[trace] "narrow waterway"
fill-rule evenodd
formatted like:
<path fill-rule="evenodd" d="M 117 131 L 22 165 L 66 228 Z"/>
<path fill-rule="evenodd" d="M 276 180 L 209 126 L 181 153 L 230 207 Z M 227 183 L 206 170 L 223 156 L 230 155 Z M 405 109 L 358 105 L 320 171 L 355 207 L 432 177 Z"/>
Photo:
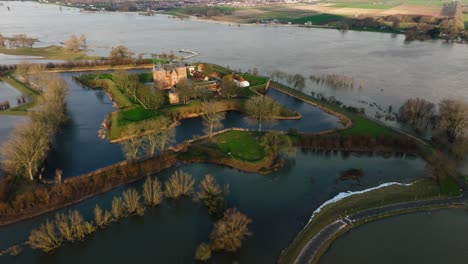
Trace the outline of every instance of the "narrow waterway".
<path fill-rule="evenodd" d="M 466 224 L 468 220 L 468 209 L 445 209 L 436 211 L 420 212 L 383 219 L 357 227 L 336 240 L 320 260 L 319 264 L 354 263 L 378 263 L 382 264 L 407 263 L 416 263 L 435 264 L 444 263 L 459 264 L 466 263 L 468 258 L 468 252 L 465 247 L 468 235 L 468 228 Z"/>

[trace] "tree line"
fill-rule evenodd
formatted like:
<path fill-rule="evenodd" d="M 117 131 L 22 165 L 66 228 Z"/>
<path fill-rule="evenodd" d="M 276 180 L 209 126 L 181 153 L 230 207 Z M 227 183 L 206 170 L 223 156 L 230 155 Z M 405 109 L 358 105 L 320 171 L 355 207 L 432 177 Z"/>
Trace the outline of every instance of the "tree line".
<path fill-rule="evenodd" d="M 24 34 L 20 34 L 12 35 L 11 37 L 7 37 L 0 34 L 0 47 L 11 48 L 32 48 L 37 39 L 28 36 Z"/>
<path fill-rule="evenodd" d="M 60 127 L 66 120 L 66 98 L 68 94 L 68 87 L 64 80 L 54 76 L 43 77 L 47 86 L 41 96 L 39 105 L 35 107 L 34 111 L 30 111 L 28 114 L 30 122 L 21 123 L 14 128 L 9 139 L 3 144 L 0 152 L 2 159 L 2 168 L 9 177 L 15 177 L 24 178 L 32 181 L 36 178 L 41 177 L 40 172 L 43 163 L 51 146 L 53 138 L 58 131 Z"/>
<path fill-rule="evenodd" d="M 466 134 L 468 127 L 468 103 L 458 99 L 445 99 L 440 101 L 438 105 L 421 98 L 413 98 L 406 100 L 399 110 L 398 116 L 398 120 L 408 125 L 417 133 L 423 135 L 430 129 L 432 130 L 432 139 L 437 142 L 446 142 L 452 145 L 456 145 L 466 140 Z"/>

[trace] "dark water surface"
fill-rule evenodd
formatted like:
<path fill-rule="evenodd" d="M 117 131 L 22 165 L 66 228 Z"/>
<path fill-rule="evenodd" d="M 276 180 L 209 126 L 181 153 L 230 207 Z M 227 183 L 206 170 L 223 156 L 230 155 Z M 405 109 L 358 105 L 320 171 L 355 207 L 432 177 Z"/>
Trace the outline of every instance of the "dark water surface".
<path fill-rule="evenodd" d="M 225 254 L 215 255 L 216 263 L 231 263 L 235 258 L 242 263 L 274 263 L 283 248 L 284 249 L 307 222 L 314 210 L 321 204 L 340 192 L 350 190 L 360 190 L 390 181 L 408 182 L 425 175 L 425 162 L 419 158 L 405 157 L 384 157 L 340 153 L 336 154 L 315 153 L 310 151 L 298 149 L 295 155 L 288 158 L 285 166 L 277 172 L 267 176 L 243 172 L 220 166 L 208 164 L 181 165 L 180 168 L 193 174 L 198 183 L 203 176 L 209 173 L 215 176 L 219 184 L 230 184 L 230 193 L 228 197 L 229 206 L 237 208 L 254 220 L 250 228 L 253 235 L 247 239 L 239 253 L 233 256 Z M 144 217 L 134 217 L 112 225 L 108 229 L 98 232 L 84 242 L 65 246 L 50 256 L 27 248 L 20 256 L 14 258 L 4 257 L 1 263 L 90 263 L 103 262 L 126 263 L 132 261 L 139 263 L 153 262 L 162 263 L 192 263 L 196 245 L 207 240 L 212 227 L 212 222 L 205 208 L 187 199 L 176 202 L 165 202 L 155 209 L 148 209 Z M 0 230 L 0 249 L 25 239 L 30 229 L 52 215 L 46 215 L 32 220 L 19 223 Z M 122 187 L 74 206 L 89 217 L 96 203 L 108 208 L 113 196 L 130 187 L 141 188 L 141 181 L 129 186 Z M 359 181 L 339 181 L 340 172 L 350 168 L 362 168 L 365 176 Z M 170 169 L 157 176 L 163 182 L 176 169 Z"/>
<path fill-rule="evenodd" d="M 468 234 L 468 209 L 445 209 L 436 211 L 414 213 L 405 215 L 397 216 L 369 223 L 353 229 L 335 241 L 319 262 L 321 264 L 353 263 L 408 264 L 413 263 L 436 264 L 442 263 L 459 264 L 467 263 L 468 253 L 466 246 Z"/>

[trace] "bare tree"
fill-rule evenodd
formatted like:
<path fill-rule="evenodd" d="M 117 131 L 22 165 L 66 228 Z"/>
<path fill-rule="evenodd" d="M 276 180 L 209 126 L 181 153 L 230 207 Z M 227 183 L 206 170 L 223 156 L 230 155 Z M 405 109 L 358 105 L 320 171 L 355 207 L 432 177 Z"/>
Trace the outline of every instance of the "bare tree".
<path fill-rule="evenodd" d="M 295 74 L 292 78 L 292 81 L 294 88 L 298 89 L 299 91 L 303 91 L 303 90 L 305 86 L 305 77 L 303 75 L 299 74 Z"/>
<path fill-rule="evenodd" d="M 248 229 L 248 225 L 253 221 L 236 209 L 231 208 L 231 209 L 226 210 L 222 219 L 221 219 L 215 223 L 214 228 L 210 235 L 211 245 L 213 250 L 221 251 L 234 252 L 241 248 L 242 241 L 245 237 L 251 234 Z"/>
<path fill-rule="evenodd" d="M 127 213 L 127 215 L 143 215 L 144 213 L 144 209 L 141 205 L 140 201 L 141 197 L 139 193 L 134 189 L 127 189 L 123 194 L 123 200 Z"/>
<path fill-rule="evenodd" d="M 229 186 L 225 186 L 224 189 L 218 184 L 215 179 L 211 174 L 207 174 L 200 184 L 200 190 L 195 197 L 195 201 L 201 201 L 208 208 L 208 212 L 212 215 L 217 216 L 215 217 L 220 217 L 225 208 L 226 203 L 224 198 L 228 191 Z"/>
<path fill-rule="evenodd" d="M 167 145 L 174 144 L 175 140 L 176 131 L 172 124 L 171 120 L 165 117 L 160 117 L 160 118 L 153 120 L 148 121 L 141 124 L 141 131 L 145 131 L 143 137 L 145 150 L 148 156 L 153 157 L 158 152 L 156 151 L 162 152 L 166 149 Z"/>
<path fill-rule="evenodd" d="M 177 171 L 173 174 L 172 174 L 165 184 L 165 193 L 166 197 L 176 199 L 182 196 L 189 196 L 193 191 L 194 181 L 191 174 L 181 171 Z"/>
<path fill-rule="evenodd" d="M 400 107 L 399 112 L 398 119 L 403 122 L 409 125 L 414 129 L 420 132 L 426 131 L 428 127 L 433 119 L 435 115 L 436 109 L 436 105 L 423 99 L 419 98 L 411 99 L 406 100 L 404 104 Z"/>
<path fill-rule="evenodd" d="M 445 131 L 449 141 L 451 143 L 455 142 L 458 137 L 462 137 L 466 131 L 468 127 L 468 104 L 460 100 L 444 99 L 439 104 L 439 109 L 441 126 Z"/>
<path fill-rule="evenodd" d="M 32 248 L 39 249 L 47 253 L 52 251 L 60 246 L 62 242 L 55 229 L 53 224 L 48 221 L 43 224 L 37 229 L 33 229 L 30 234 L 28 239 L 28 243 Z"/>
<path fill-rule="evenodd" d="M 139 135 L 135 135 L 130 138 L 122 142 L 121 143 L 122 149 L 124 153 L 124 154 L 128 161 L 136 161 L 140 156 L 142 152 L 141 153 L 141 148 L 143 144 L 143 140 Z"/>
<path fill-rule="evenodd" d="M 222 120 L 225 118 L 225 113 L 221 112 L 223 109 L 222 104 L 219 102 L 212 101 L 210 102 L 206 102 L 202 103 L 202 110 L 203 114 L 202 116 L 203 120 L 203 124 L 205 128 L 205 132 L 208 134 L 210 139 L 212 138 L 214 130 L 223 128 Z"/>
<path fill-rule="evenodd" d="M 72 34 L 68 39 L 64 41 L 64 47 L 67 51 L 74 52 L 79 52 L 82 44 L 82 42 L 79 37 L 78 37 L 74 34 Z"/>
<path fill-rule="evenodd" d="M 120 45 L 112 49 L 109 55 L 109 58 L 112 60 L 123 59 L 128 58 L 132 58 L 130 57 L 134 54 L 131 52 L 130 52 L 128 48 L 122 45 Z"/>
<path fill-rule="evenodd" d="M 145 202 L 148 206 L 152 207 L 157 205 L 161 203 L 163 196 L 162 190 L 161 189 L 161 185 L 158 179 L 156 178 L 152 179 L 151 177 L 147 177 L 147 178 L 143 186 L 143 194 Z"/>
<path fill-rule="evenodd" d="M 41 134 L 41 128 L 33 123 L 24 123 L 26 124 L 21 124 L 16 127 L 11 134 L 11 138 L 1 147 L 2 167 L 5 172 L 11 175 L 18 176 L 24 175 L 31 180 L 36 176 L 49 148 L 49 140 Z"/>
<path fill-rule="evenodd" d="M 279 104 L 275 101 L 267 96 L 263 96 L 259 95 L 260 96 L 255 96 L 251 97 L 246 101 L 245 108 L 246 112 L 248 116 L 256 121 L 258 125 L 258 131 L 261 131 L 263 123 L 272 119 L 279 114 L 280 108 Z"/>

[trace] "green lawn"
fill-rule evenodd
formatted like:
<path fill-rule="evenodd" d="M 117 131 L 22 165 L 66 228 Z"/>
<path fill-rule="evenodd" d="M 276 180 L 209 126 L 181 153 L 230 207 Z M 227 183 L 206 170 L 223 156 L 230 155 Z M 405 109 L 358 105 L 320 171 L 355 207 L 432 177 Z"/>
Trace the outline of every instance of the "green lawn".
<path fill-rule="evenodd" d="M 148 83 L 153 82 L 153 76 L 152 72 L 149 72 L 145 73 L 137 74 L 137 75 L 139 82 L 144 83 Z"/>
<path fill-rule="evenodd" d="M 119 111 L 118 112 L 118 125 L 120 126 L 124 126 L 131 123 L 145 120 L 161 116 L 161 112 L 156 110 L 146 109 L 141 106 L 134 106 L 136 107 L 131 107 L 123 109 Z"/>
<path fill-rule="evenodd" d="M 0 80 L 5 82 L 9 84 L 23 94 L 24 94 L 28 95 L 31 99 L 31 101 L 25 104 L 20 105 L 10 109 L 3 111 L 0 112 L 0 114 L 7 115 L 26 115 L 28 110 L 36 105 L 40 96 L 39 92 L 29 87 L 15 79 L 11 77 L 2 77 Z"/>
<path fill-rule="evenodd" d="M 338 218 L 363 210 L 390 204 L 426 198 L 437 197 L 440 193 L 440 189 L 438 185 L 434 180 L 425 178 L 420 180 L 409 186 L 401 186 L 395 185 L 348 197 L 338 202 L 325 206 L 304 229 L 298 235 L 289 247 L 283 251 L 279 259 L 278 263 L 282 264 L 293 263 L 296 258 L 306 243 L 327 225 Z"/>
<path fill-rule="evenodd" d="M 88 56 L 83 52 L 75 52 L 77 53 L 70 52 L 59 46 L 48 46 L 50 47 L 30 48 L 19 48 L 11 49 L 0 47 L 0 53 L 11 55 L 37 56 L 39 56 L 47 59 L 68 60 L 86 60 L 95 59 L 95 57 Z"/>
<path fill-rule="evenodd" d="M 265 152 L 264 147 L 260 145 L 258 138 L 258 134 L 254 132 L 234 131 L 228 131 L 228 132 L 217 135 L 213 140 L 221 150 L 224 154 L 230 155 L 237 159 L 243 160 L 244 161 L 253 162 L 261 160 L 265 157 Z"/>
<path fill-rule="evenodd" d="M 468 30 L 468 13 L 464 13 L 465 28 L 467 28 Z"/>

